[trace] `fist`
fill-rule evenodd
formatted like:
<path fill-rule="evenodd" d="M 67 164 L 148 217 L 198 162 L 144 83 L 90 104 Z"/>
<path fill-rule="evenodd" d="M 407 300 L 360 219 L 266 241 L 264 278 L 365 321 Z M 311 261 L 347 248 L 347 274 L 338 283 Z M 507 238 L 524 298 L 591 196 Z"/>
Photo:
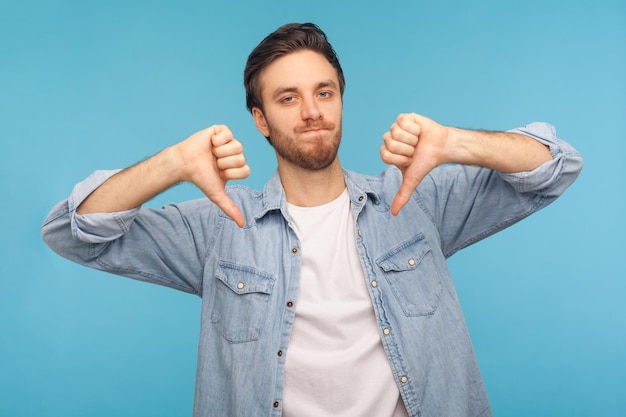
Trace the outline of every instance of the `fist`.
<path fill-rule="evenodd" d="M 232 131 L 225 126 L 219 125 L 213 127 L 213 134 L 211 137 L 212 152 L 215 158 L 216 167 L 221 178 L 225 181 L 231 180 L 244 179 L 248 177 L 250 170 L 243 153 L 243 147 L 241 143 L 233 137 Z"/>

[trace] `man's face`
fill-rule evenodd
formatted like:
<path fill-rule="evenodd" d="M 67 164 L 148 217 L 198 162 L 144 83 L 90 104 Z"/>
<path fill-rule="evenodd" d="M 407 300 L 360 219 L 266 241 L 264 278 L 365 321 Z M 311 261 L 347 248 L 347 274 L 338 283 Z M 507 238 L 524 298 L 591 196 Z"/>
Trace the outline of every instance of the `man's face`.
<path fill-rule="evenodd" d="M 323 55 L 309 50 L 303 50 L 288 54 L 274 61 L 263 70 L 260 76 L 261 93 L 264 111 L 254 107 L 253 114 L 258 129 L 265 136 L 269 138 L 276 151 L 279 164 L 286 163 L 307 170 L 320 170 L 326 168 L 336 160 L 341 137 L 342 100 L 336 71 Z"/>

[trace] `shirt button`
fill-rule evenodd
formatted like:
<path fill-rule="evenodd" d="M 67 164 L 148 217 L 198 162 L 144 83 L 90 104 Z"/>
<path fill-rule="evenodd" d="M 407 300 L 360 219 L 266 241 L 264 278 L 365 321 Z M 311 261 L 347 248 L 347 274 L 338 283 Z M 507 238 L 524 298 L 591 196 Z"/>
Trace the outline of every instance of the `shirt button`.
<path fill-rule="evenodd" d="M 383 329 L 383 333 L 384 335 L 388 335 L 390 334 L 390 330 L 388 328 L 384 328 L 386 329 Z"/>
<path fill-rule="evenodd" d="M 283 354 L 283 351 L 281 350 L 280 349 L 277 353 L 277 354 L 280 358 Z"/>
<path fill-rule="evenodd" d="M 273 407 L 275 408 L 278 408 L 280 404 L 278 401 L 276 401 L 273 403 Z"/>
<path fill-rule="evenodd" d="M 408 379 L 406 376 L 402 376 L 400 379 L 400 380 L 403 384 L 407 382 L 408 380 Z"/>
<path fill-rule="evenodd" d="M 358 199 L 359 202 L 361 202 L 365 199 L 364 198 L 363 196 L 359 196 Z"/>
<path fill-rule="evenodd" d="M 237 285 L 238 290 L 239 289 L 243 289 L 245 285 L 243 282 L 239 282 Z"/>
<path fill-rule="evenodd" d="M 414 266 L 415 265 L 415 261 L 412 257 L 411 259 L 409 259 L 408 263 L 410 266 Z"/>
<path fill-rule="evenodd" d="M 290 308 L 294 306 L 292 305 L 294 305 L 292 301 L 288 301 L 286 304 L 287 307 Z"/>
<path fill-rule="evenodd" d="M 362 233 L 360 229 L 358 231 L 358 236 L 361 237 L 362 235 Z"/>
<path fill-rule="evenodd" d="M 298 252 L 298 248 L 294 247 L 291 249 L 292 254 L 296 254 Z"/>
<path fill-rule="evenodd" d="M 372 282 L 371 280 L 371 286 L 373 287 L 377 287 L 377 283 L 374 279 Z"/>

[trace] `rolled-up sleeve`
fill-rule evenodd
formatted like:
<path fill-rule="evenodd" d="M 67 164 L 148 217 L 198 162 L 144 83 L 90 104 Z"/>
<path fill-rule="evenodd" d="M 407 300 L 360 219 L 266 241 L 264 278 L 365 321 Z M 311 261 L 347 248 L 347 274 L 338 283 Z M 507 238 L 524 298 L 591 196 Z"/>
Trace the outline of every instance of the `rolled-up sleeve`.
<path fill-rule="evenodd" d="M 523 127 L 511 130 L 511 132 L 523 134 L 532 138 L 549 147 L 553 160 L 546 162 L 532 171 L 516 173 L 500 173 L 501 177 L 519 192 L 523 193 L 541 190 L 549 191 L 552 196 L 556 197 L 562 194 L 568 186 L 572 184 L 580 172 L 583 166 L 583 161 L 581 156 L 571 145 L 557 137 L 555 128 L 551 125 L 546 123 L 536 122 Z"/>
<path fill-rule="evenodd" d="M 84 215 L 77 214 L 76 210 L 85 199 L 97 188 L 112 176 L 116 174 L 120 170 L 113 170 L 105 171 L 101 170 L 95 172 L 87 178 L 75 186 L 68 200 L 68 205 L 72 236 L 76 239 L 84 242 L 93 243 L 98 243 L 107 242 L 116 239 L 124 234 L 128 232 L 129 228 L 139 211 L 139 207 L 130 210 L 108 213 L 96 213 Z"/>
<path fill-rule="evenodd" d="M 207 199 L 200 199 L 180 204 L 169 204 L 159 209 L 142 207 L 120 212 L 78 215 L 76 209 L 94 190 L 119 171 L 97 171 L 74 187 L 69 197 L 56 205 L 47 216 L 42 226 L 42 238 L 51 249 L 61 256 L 82 265 L 116 274 L 171 287 L 183 291 L 200 294 L 203 274 L 203 261 L 211 241 L 210 237 L 215 224 L 214 207 Z"/>

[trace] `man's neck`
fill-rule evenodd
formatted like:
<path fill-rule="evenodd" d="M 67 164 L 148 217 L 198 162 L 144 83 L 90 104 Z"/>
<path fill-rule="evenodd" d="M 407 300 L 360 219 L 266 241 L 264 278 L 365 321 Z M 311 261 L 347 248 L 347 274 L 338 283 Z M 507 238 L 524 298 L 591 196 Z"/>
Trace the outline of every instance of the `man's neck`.
<path fill-rule="evenodd" d="M 334 200 L 343 192 L 346 186 L 342 168 L 337 158 L 333 163 L 325 169 L 313 171 L 307 170 L 285 163 L 279 163 L 278 168 L 285 194 L 288 203 L 302 207 L 313 207 L 325 204 Z"/>

